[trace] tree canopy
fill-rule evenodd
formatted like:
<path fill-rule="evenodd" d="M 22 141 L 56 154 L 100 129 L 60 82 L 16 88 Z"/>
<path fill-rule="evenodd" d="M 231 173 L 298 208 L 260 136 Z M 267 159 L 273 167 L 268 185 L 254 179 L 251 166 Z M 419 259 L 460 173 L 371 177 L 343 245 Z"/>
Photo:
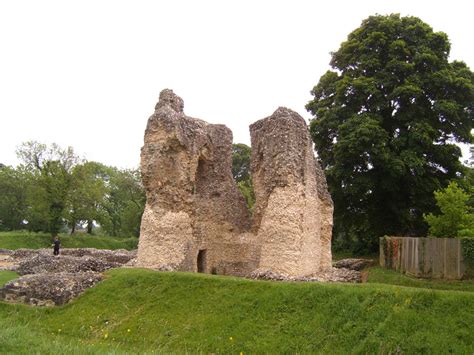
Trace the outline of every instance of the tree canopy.
<path fill-rule="evenodd" d="M 310 130 L 335 203 L 335 235 L 352 233 L 361 238 L 369 236 L 373 239 L 384 234 L 425 234 L 428 228 L 423 219 L 423 213 L 429 213 L 435 209 L 434 191 L 447 186 L 449 180 L 462 175 L 463 168 L 459 160 L 461 152 L 454 142 L 472 143 L 471 130 L 474 126 L 474 73 L 461 61 L 448 62 L 450 44 L 446 34 L 433 31 L 431 27 L 416 17 L 404 17 L 394 14 L 387 16 L 372 16 L 363 21 L 361 26 L 352 32 L 333 55 L 330 64 L 333 69 L 325 73 L 310 93 L 315 97 L 305 106 L 313 115 Z"/>
<path fill-rule="evenodd" d="M 248 207 L 251 212 L 255 203 L 255 198 L 252 179 L 251 174 L 251 148 L 245 144 L 240 143 L 236 144 L 232 144 L 232 173 L 238 187 L 245 199 Z"/>
<path fill-rule="evenodd" d="M 232 172 L 234 179 L 238 182 L 244 181 L 248 179 L 251 173 L 250 163 L 251 153 L 251 148 L 245 144 L 241 143 L 232 144 Z"/>

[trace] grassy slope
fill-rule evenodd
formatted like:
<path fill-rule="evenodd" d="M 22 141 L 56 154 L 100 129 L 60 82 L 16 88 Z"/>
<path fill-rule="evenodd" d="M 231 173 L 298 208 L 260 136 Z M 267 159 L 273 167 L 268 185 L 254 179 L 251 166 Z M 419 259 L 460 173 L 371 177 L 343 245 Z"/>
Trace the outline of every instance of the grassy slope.
<path fill-rule="evenodd" d="M 138 240 L 137 238 L 116 238 L 108 236 L 94 236 L 78 234 L 73 236 L 65 235 L 60 235 L 61 246 L 65 248 L 84 248 L 88 247 L 102 249 L 118 249 L 122 248 L 130 250 L 136 248 Z M 45 233 L 16 232 L 0 232 L 0 248 L 7 249 L 32 248 L 32 249 L 45 248 L 50 248 L 52 243 L 51 236 Z"/>
<path fill-rule="evenodd" d="M 376 283 L 387 284 L 411 287 L 431 289 L 441 290 L 466 291 L 474 292 L 474 279 L 462 280 L 450 280 L 450 281 L 438 279 L 423 279 L 411 277 L 401 273 L 392 270 L 388 270 L 377 266 L 369 268 L 368 281 L 370 283 Z"/>
<path fill-rule="evenodd" d="M 198 274 L 162 273 L 137 269 L 117 269 L 107 273 L 108 279 L 75 301 L 63 307 L 47 309 L 0 303 L 0 341 L 5 352 L 27 352 L 31 349 L 43 352 L 67 351 L 86 352 L 102 352 L 106 349 L 122 352 L 154 351 L 171 352 L 197 351 L 222 353 L 305 352 L 340 353 L 385 353 L 402 351 L 410 353 L 471 353 L 474 349 L 474 312 L 474 294 L 470 292 L 438 291 L 374 284 L 351 285 L 268 282 Z"/>

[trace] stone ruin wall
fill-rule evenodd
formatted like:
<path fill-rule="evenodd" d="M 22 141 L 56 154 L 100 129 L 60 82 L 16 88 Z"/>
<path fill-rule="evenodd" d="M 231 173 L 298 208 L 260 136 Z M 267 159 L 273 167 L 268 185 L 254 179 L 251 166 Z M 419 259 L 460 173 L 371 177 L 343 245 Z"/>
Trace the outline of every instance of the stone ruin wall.
<path fill-rule="evenodd" d="M 324 175 L 314 156 L 312 143 L 304 119 L 297 113 L 286 108 L 278 108 L 271 116 L 254 123 L 250 126 L 252 152 L 251 167 L 256 199 L 252 229 L 257 235 L 258 243 L 261 247 L 259 268 L 264 270 L 268 269 L 278 273 L 297 276 L 310 275 L 331 267 L 331 257 L 330 244 L 332 229 L 332 201 L 328 192 Z"/>
<path fill-rule="evenodd" d="M 279 108 L 274 114 L 251 125 L 252 157 L 252 172 L 256 201 L 253 219 L 249 214 L 244 198 L 238 190 L 231 172 L 232 150 L 232 132 L 224 125 L 212 124 L 184 115 L 183 101 L 170 90 L 162 90 L 154 113 L 148 120 L 141 156 L 142 177 L 147 199 L 142 221 L 138 251 L 137 266 L 169 270 L 200 272 L 244 276 L 256 270 L 266 270 L 285 275 L 300 276 L 312 275 L 331 267 L 332 201 L 328 193 L 324 175 L 314 157 L 312 145 L 304 118 L 287 108 Z"/>

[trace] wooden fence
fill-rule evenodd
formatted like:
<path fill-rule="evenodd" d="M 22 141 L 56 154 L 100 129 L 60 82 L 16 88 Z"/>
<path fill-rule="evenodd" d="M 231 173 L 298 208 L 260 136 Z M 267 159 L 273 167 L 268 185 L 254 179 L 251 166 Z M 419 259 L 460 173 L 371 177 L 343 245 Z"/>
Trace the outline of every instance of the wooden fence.
<path fill-rule="evenodd" d="M 466 269 L 461 248 L 461 240 L 454 238 L 423 238 L 401 237 L 382 237 L 380 240 L 380 265 L 383 267 L 396 270 L 413 276 L 427 278 L 462 279 L 465 274 Z"/>

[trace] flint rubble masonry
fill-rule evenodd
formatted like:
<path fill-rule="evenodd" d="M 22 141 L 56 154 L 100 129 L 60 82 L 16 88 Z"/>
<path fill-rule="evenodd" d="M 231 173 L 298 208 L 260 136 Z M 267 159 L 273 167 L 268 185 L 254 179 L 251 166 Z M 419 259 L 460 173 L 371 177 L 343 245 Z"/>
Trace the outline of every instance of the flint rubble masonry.
<path fill-rule="evenodd" d="M 147 199 L 142 221 L 136 266 L 168 270 L 190 271 L 245 276 L 259 271 L 297 277 L 314 276 L 331 268 L 331 237 L 333 204 L 327 189 L 325 177 L 314 156 L 312 143 L 304 119 L 295 112 L 285 108 L 279 108 L 271 116 L 258 121 L 250 126 L 252 146 L 252 171 L 256 200 L 254 216 L 250 217 L 243 197 L 237 188 L 231 172 L 232 150 L 232 132 L 224 125 L 212 124 L 184 115 L 184 101 L 170 90 L 162 90 L 154 113 L 148 120 L 141 156 L 142 177 Z"/>

